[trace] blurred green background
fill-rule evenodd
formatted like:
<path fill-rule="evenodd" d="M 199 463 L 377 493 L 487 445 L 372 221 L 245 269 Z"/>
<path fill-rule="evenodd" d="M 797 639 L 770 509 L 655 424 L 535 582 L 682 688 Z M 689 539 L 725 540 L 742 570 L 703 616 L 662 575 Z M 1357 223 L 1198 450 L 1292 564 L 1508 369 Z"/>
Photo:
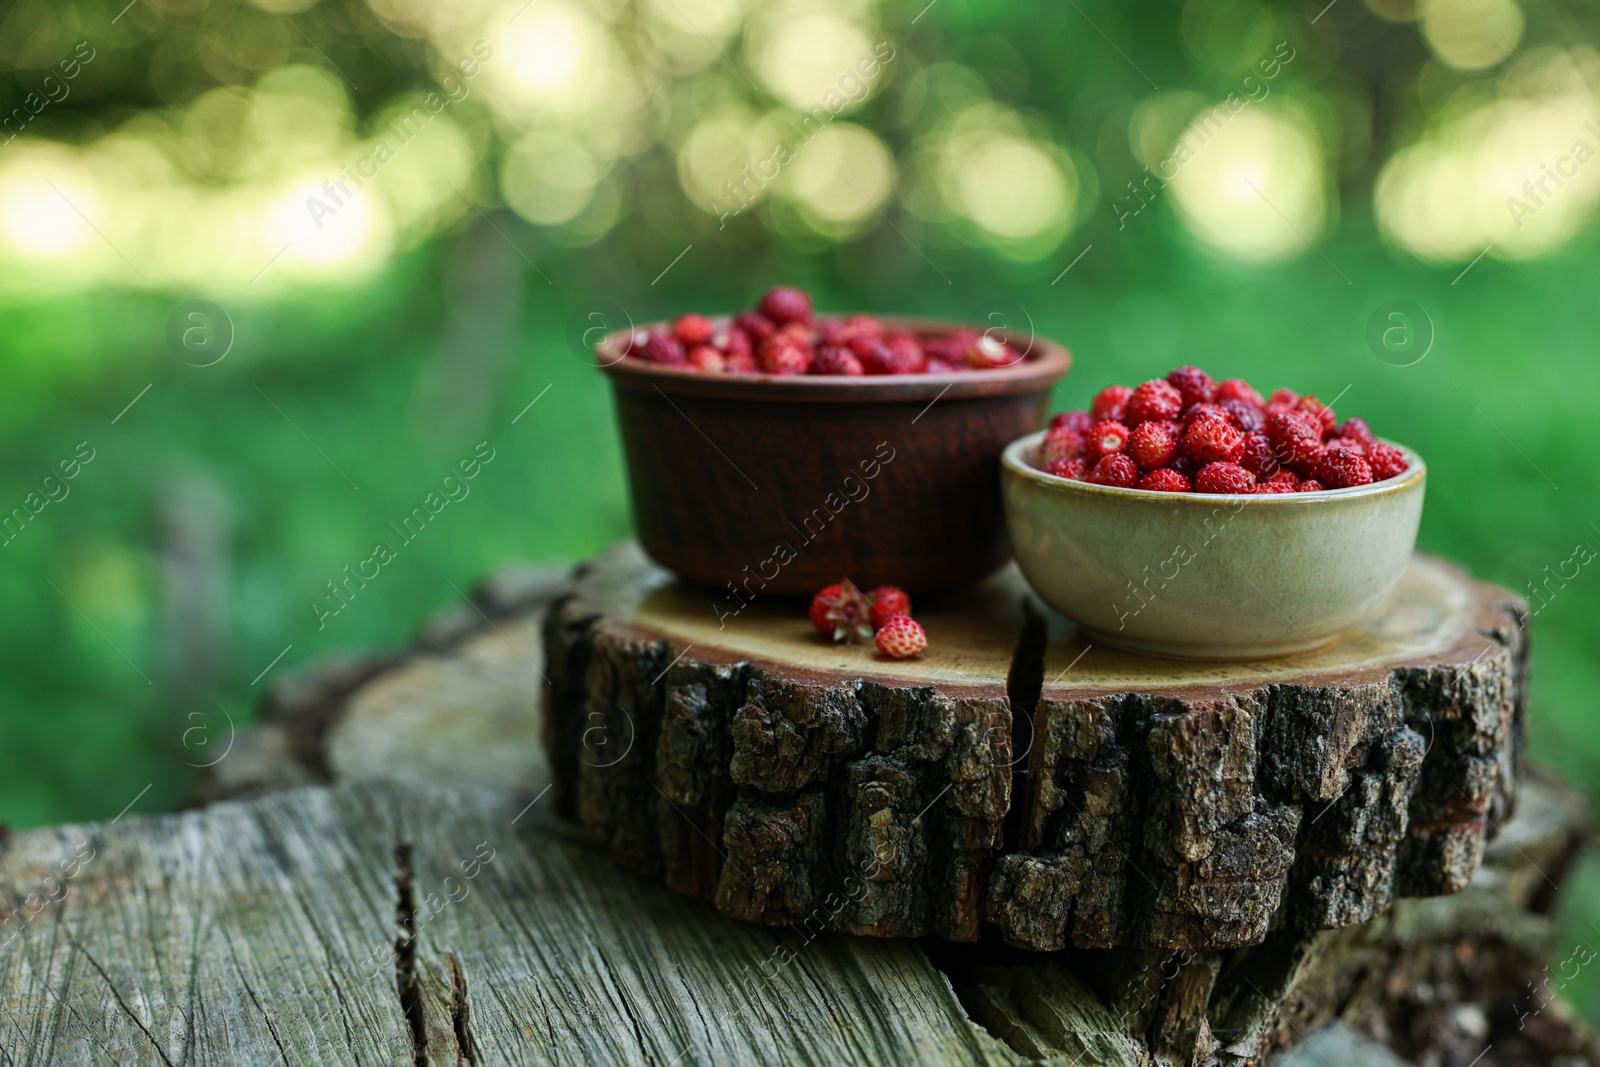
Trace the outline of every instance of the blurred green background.
<path fill-rule="evenodd" d="M 14 519 L 0 539 L 0 819 L 19 827 L 182 805 L 199 773 L 189 728 L 247 721 L 270 677 L 343 649 L 393 647 L 497 562 L 578 560 L 627 533 L 629 522 L 609 396 L 572 337 L 602 299 L 636 322 L 683 311 L 743 308 L 778 281 L 811 287 L 821 308 L 981 315 L 1001 302 L 1077 355 L 1058 406 L 1081 406 L 1108 381 L 1138 382 L 1181 362 L 1319 395 L 1428 456 L 1432 475 L 1422 545 L 1536 600 L 1532 753 L 1600 800 L 1600 571 L 1567 562 L 1600 543 L 1594 213 L 1600 194 L 1600 68 L 1593 7 L 1512 0 L 1344 0 L 1280 6 L 1242 0 L 1064 4 L 835 0 L 797 5 L 728 0 L 470 0 L 118 0 L 108 3 L 20 0 L 0 18 L 0 510 Z M 311 606 L 482 440 L 496 450 L 466 499 L 453 505 L 334 618 Z M 1600 913 L 1591 866 L 1571 895 L 1570 939 L 1592 939 Z M 1569 992 L 1594 1012 L 1600 985 L 1587 971 Z M 44 479 L 89 454 L 70 481 Z"/>

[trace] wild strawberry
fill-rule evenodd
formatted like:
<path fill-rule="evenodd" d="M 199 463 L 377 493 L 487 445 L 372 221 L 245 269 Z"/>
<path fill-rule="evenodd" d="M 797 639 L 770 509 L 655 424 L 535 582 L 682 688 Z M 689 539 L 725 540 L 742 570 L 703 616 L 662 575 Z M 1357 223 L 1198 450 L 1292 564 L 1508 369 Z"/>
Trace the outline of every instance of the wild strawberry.
<path fill-rule="evenodd" d="M 778 327 L 775 335 L 790 338 L 807 349 L 814 348 L 817 342 L 817 335 L 811 324 L 803 322 L 791 322 Z"/>
<path fill-rule="evenodd" d="M 1137 489 L 1166 492 L 1191 492 L 1191 480 L 1179 472 L 1169 469 L 1158 469 L 1144 475 L 1137 484 Z"/>
<path fill-rule="evenodd" d="M 1363 452 L 1367 452 L 1375 442 L 1375 438 L 1365 420 L 1359 417 L 1352 417 L 1339 427 L 1334 436 L 1358 444 Z"/>
<path fill-rule="evenodd" d="M 832 375 L 861 376 L 864 372 L 861 362 L 848 348 L 832 345 L 823 345 L 816 350 L 809 372 L 814 375 Z"/>
<path fill-rule="evenodd" d="M 955 365 L 965 365 L 967 352 L 979 338 L 979 332 L 968 328 L 957 328 L 945 334 L 925 338 L 923 344 L 928 358 Z"/>
<path fill-rule="evenodd" d="M 1082 458 L 1057 458 L 1038 468 L 1043 472 L 1053 476 L 1076 480 L 1085 480 L 1089 472 L 1088 463 Z"/>
<path fill-rule="evenodd" d="M 1291 471 L 1287 469 L 1280 469 L 1267 480 L 1274 483 L 1285 484 L 1295 488 L 1299 483 L 1299 478 Z"/>
<path fill-rule="evenodd" d="M 1113 453 L 1104 456 L 1097 461 L 1088 479 L 1094 483 L 1109 486 L 1131 488 L 1139 481 L 1140 473 L 1134 461 L 1123 453 Z"/>
<path fill-rule="evenodd" d="M 754 351 L 749 334 L 735 326 L 730 326 L 715 332 L 709 344 L 723 352 L 725 356 L 752 355 Z"/>
<path fill-rule="evenodd" d="M 1190 423 L 1182 439 L 1182 448 L 1185 454 L 1201 464 L 1226 463 L 1233 464 L 1241 457 L 1245 439 L 1242 433 L 1223 418 L 1201 418 Z"/>
<path fill-rule="evenodd" d="M 1092 429 L 1095 420 L 1089 413 L 1079 410 L 1058 413 L 1051 418 L 1049 426 L 1052 430 L 1063 427 L 1072 429 L 1082 435 L 1087 435 Z"/>
<path fill-rule="evenodd" d="M 842 583 L 836 583 L 825 587 L 814 595 L 809 608 L 809 616 L 815 630 L 820 633 L 831 636 L 835 630 L 829 614 L 842 592 Z"/>
<path fill-rule="evenodd" d="M 1169 423 L 1158 421 L 1144 421 L 1134 428 L 1128 440 L 1126 451 L 1142 471 L 1153 471 L 1167 466 L 1175 455 L 1179 444 L 1179 438 L 1169 427 Z"/>
<path fill-rule="evenodd" d="M 861 357 L 863 367 L 868 375 L 921 373 L 928 368 L 928 360 L 921 344 L 914 335 L 907 333 L 895 333 L 887 336 L 881 344 L 875 345 L 869 353 Z"/>
<path fill-rule="evenodd" d="M 1264 409 L 1241 400 L 1224 400 L 1217 405 L 1225 411 L 1230 422 L 1237 428 L 1246 433 L 1253 433 L 1262 430 L 1265 424 L 1265 414 Z"/>
<path fill-rule="evenodd" d="M 759 372 L 759 367 L 754 356 L 748 352 L 735 352 L 725 355 L 725 372 L 733 374 L 753 374 Z"/>
<path fill-rule="evenodd" d="M 758 352 L 758 364 L 764 373 L 779 375 L 801 375 L 808 372 L 812 359 L 811 352 L 791 338 L 783 335 L 774 335 L 761 345 Z"/>
<path fill-rule="evenodd" d="M 964 363 L 951 364 L 943 360 L 936 359 L 929 357 L 926 362 L 923 373 L 940 375 L 954 373 L 968 369 Z"/>
<path fill-rule="evenodd" d="M 1297 409 L 1270 414 L 1264 430 L 1273 444 L 1277 460 L 1286 466 L 1297 467 L 1308 462 L 1321 446 L 1320 423 Z"/>
<path fill-rule="evenodd" d="M 1221 404 L 1229 400 L 1239 400 L 1263 409 L 1265 405 L 1259 392 L 1242 379 L 1234 378 L 1223 380 L 1217 384 L 1212 398 L 1214 402 Z"/>
<path fill-rule="evenodd" d="M 673 326 L 673 334 L 686 349 L 690 350 L 709 343 L 715 332 L 714 324 L 705 316 L 693 313 L 688 313 L 678 317 Z"/>
<path fill-rule="evenodd" d="M 839 339 L 843 324 L 839 319 L 828 317 L 819 317 L 809 323 L 809 327 L 814 333 L 817 345 L 838 345 L 842 343 Z"/>
<path fill-rule="evenodd" d="M 826 587 L 814 596 L 810 609 L 811 622 L 817 631 L 829 636 L 836 642 L 871 638 L 873 634 L 870 600 L 847 578 L 840 583 Z"/>
<path fill-rule="evenodd" d="M 1107 420 L 1121 422 L 1125 415 L 1125 406 L 1132 393 L 1132 389 L 1119 385 L 1112 385 L 1101 390 L 1095 397 L 1091 406 L 1091 413 L 1097 421 Z"/>
<path fill-rule="evenodd" d="M 1325 436 L 1332 431 L 1336 423 L 1336 417 L 1332 408 L 1322 403 L 1313 395 L 1308 395 L 1300 398 L 1296 406 L 1300 410 L 1317 420 L 1321 433 Z"/>
<path fill-rule="evenodd" d="M 811 321 L 813 311 L 811 297 L 799 288 L 779 286 L 771 289 L 765 294 L 758 306 L 758 311 L 767 318 L 779 326 L 790 323 L 802 323 Z"/>
<path fill-rule="evenodd" d="M 635 330 L 629 336 L 622 350 L 622 356 L 631 356 L 642 359 L 647 358 L 645 354 L 645 347 L 648 342 L 649 336 L 648 330 Z"/>
<path fill-rule="evenodd" d="M 1319 457 L 1326 456 L 1332 453 L 1337 453 L 1355 455 L 1363 455 L 1363 450 L 1359 444 L 1354 441 L 1335 437 L 1325 443 L 1316 455 Z"/>
<path fill-rule="evenodd" d="M 1085 438 L 1080 434 L 1064 426 L 1047 432 L 1039 447 L 1035 465 L 1041 469 L 1058 459 L 1067 459 L 1082 458 L 1085 450 Z"/>
<path fill-rule="evenodd" d="M 1264 433 L 1254 432 L 1245 435 L 1241 456 L 1238 462 L 1260 480 L 1266 480 L 1273 477 L 1281 471 L 1272 442 Z"/>
<path fill-rule="evenodd" d="M 1325 448 L 1313 460 L 1313 470 L 1317 480 L 1330 489 L 1347 488 L 1372 483 L 1373 473 L 1366 460 L 1352 446 L 1348 448 Z"/>
<path fill-rule="evenodd" d="M 1300 482 L 1294 489 L 1298 492 L 1314 492 L 1323 491 L 1324 487 L 1320 482 L 1314 479 L 1307 479 Z"/>
<path fill-rule="evenodd" d="M 1287 410 L 1297 407 L 1300 397 L 1295 391 L 1287 389 L 1277 389 L 1268 398 L 1265 405 L 1269 415 L 1276 413 L 1280 410 Z"/>
<path fill-rule="evenodd" d="M 875 349 L 884 340 L 884 329 L 882 323 L 874 317 L 866 315 L 854 315 L 844 320 L 839 328 L 836 343 L 846 346 L 859 358 L 864 358 Z"/>
<path fill-rule="evenodd" d="M 905 614 L 891 616 L 877 632 L 875 642 L 880 652 L 892 658 L 901 659 L 912 657 L 923 651 L 927 646 L 927 636 L 922 626 Z"/>
<path fill-rule="evenodd" d="M 1374 479 L 1380 481 L 1397 476 L 1408 469 L 1408 463 L 1403 452 L 1398 448 L 1383 442 L 1374 441 L 1367 449 L 1366 458 Z"/>
<path fill-rule="evenodd" d="M 885 585 L 876 588 L 866 595 L 871 604 L 871 619 L 874 629 L 882 628 L 893 615 L 911 615 L 911 602 L 904 590 L 892 585 Z"/>
<path fill-rule="evenodd" d="M 665 331 L 653 330 L 647 336 L 642 353 L 643 357 L 652 362 L 670 366 L 682 366 L 686 361 L 686 349 L 675 337 Z"/>
<path fill-rule="evenodd" d="M 1197 403 L 1209 402 L 1213 400 L 1216 386 L 1210 376 L 1202 370 L 1193 366 L 1185 366 L 1171 370 L 1165 380 L 1180 391 L 1182 399 L 1182 407 L 1187 407 Z"/>
<path fill-rule="evenodd" d="M 1085 458 L 1095 463 L 1105 455 L 1121 452 L 1125 449 L 1131 433 L 1122 423 L 1111 420 L 1101 420 L 1094 425 L 1089 435 L 1085 439 Z"/>
<path fill-rule="evenodd" d="M 1007 367 L 1021 361 L 1023 355 L 996 337 L 986 333 L 975 338 L 964 354 L 964 359 L 968 366 L 978 369 L 991 369 Z"/>
<path fill-rule="evenodd" d="M 1255 477 L 1243 467 L 1231 462 L 1214 462 L 1206 465 L 1195 479 L 1194 488 L 1196 492 L 1214 494 L 1237 494 L 1250 492 L 1256 483 Z"/>
<path fill-rule="evenodd" d="M 724 355 L 717 349 L 708 345 L 699 345 L 687 354 L 687 365 L 701 371 L 711 373 L 721 373 L 725 370 L 726 362 Z"/>
<path fill-rule="evenodd" d="M 1192 482 L 1194 478 L 1204 465 L 1183 453 L 1181 449 L 1169 465 L 1169 469 L 1185 476 Z"/>
<path fill-rule="evenodd" d="M 775 334 L 778 326 L 759 312 L 742 312 L 735 316 L 734 325 L 747 335 L 753 347 L 758 348 L 760 344 Z"/>
<path fill-rule="evenodd" d="M 1285 483 L 1273 481 L 1259 482 L 1249 490 L 1250 493 L 1260 495 L 1273 494 L 1292 493 L 1296 491 L 1295 486 Z"/>
<path fill-rule="evenodd" d="M 1175 418 L 1184 407 L 1184 396 L 1175 385 L 1159 379 L 1154 379 L 1141 384 L 1132 391 L 1125 407 L 1126 421 L 1131 427 L 1149 420 L 1165 420 Z"/>
<path fill-rule="evenodd" d="M 1219 419 L 1231 423 L 1232 421 L 1227 410 L 1218 404 L 1202 402 L 1189 407 L 1183 414 L 1183 420 L 1186 426 L 1191 425 L 1203 419 Z"/>

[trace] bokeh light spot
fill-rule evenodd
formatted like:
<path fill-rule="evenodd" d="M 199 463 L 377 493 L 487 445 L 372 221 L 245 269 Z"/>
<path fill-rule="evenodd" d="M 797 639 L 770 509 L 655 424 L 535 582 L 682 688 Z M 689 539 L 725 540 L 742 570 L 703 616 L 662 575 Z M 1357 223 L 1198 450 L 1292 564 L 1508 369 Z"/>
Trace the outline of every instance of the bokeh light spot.
<path fill-rule="evenodd" d="M 1427 43 L 1439 60 L 1448 66 L 1461 71 L 1481 70 L 1498 64 L 1516 49 L 1524 28 L 1523 13 L 1515 0 L 1424 0 L 1420 8 L 1420 24 Z"/>
<path fill-rule="evenodd" d="M 783 177 L 781 188 L 787 197 L 795 201 L 815 230 L 830 235 L 841 235 L 858 229 L 862 223 L 877 220 L 877 211 L 888 201 L 894 186 L 894 162 L 888 149 L 874 133 L 860 126 L 837 122 L 821 130 L 812 141 L 798 148 Z"/>
<path fill-rule="evenodd" d="M 68 257 L 78 252 L 94 238 L 92 227 L 79 212 L 97 209 L 98 203 L 88 189 L 59 175 L 52 176 L 30 167 L 21 167 L 0 180 L 0 223 L 8 243 L 25 256 L 48 259 Z"/>
<path fill-rule="evenodd" d="M 1033 237 L 1059 226 L 1067 214 L 1070 197 L 1069 184 L 1058 163 L 1029 140 L 1000 136 L 989 140 L 957 163 L 961 205 L 969 217 L 993 234 L 1006 239 L 1017 240 Z"/>
<path fill-rule="evenodd" d="M 1193 154 L 1178 153 L 1180 163 L 1169 184 L 1179 216 L 1194 236 L 1215 249 L 1246 260 L 1270 261 L 1307 253 L 1324 227 L 1326 211 L 1322 154 L 1317 139 L 1300 120 L 1259 105 L 1239 112 L 1220 125 L 1205 122 L 1214 112 L 1203 112 L 1180 140 Z"/>
<path fill-rule="evenodd" d="M 857 63 L 873 58 L 874 47 L 865 30 L 842 16 L 831 13 L 800 13 L 792 8 L 780 8 L 753 27 L 747 50 L 757 77 L 783 102 L 804 111 L 823 104 L 832 108 L 830 93 L 846 103 L 836 110 L 847 111 L 870 96 L 874 83 L 864 82 L 857 70 Z"/>
<path fill-rule="evenodd" d="M 577 216 L 589 203 L 595 187 L 602 175 L 593 157 L 574 140 L 556 134 L 534 134 L 520 141 L 509 153 L 501 170 L 501 188 L 508 204 L 522 217 L 537 225 L 559 225 Z"/>

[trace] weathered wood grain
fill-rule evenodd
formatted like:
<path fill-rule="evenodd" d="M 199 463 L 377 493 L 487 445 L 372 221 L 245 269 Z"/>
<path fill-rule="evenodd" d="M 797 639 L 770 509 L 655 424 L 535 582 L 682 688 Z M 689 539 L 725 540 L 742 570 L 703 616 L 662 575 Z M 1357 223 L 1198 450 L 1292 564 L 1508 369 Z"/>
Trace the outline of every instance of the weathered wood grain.
<path fill-rule="evenodd" d="M 111 827 L 70 827 L 21 835 L 0 862 L 0 892 L 13 899 L 55 872 L 72 875 L 0 954 L 0 1048 L 11 1063 L 278 1063 L 789 1064 L 793 1063 L 1008 1064 L 1017 1058 L 970 1023 L 947 983 L 912 943 L 853 939 L 803 928 L 775 930 L 730 922 L 709 908 L 632 879 L 544 814 L 539 799 L 519 810 L 500 796 L 381 782 L 296 790 L 171 817 L 128 817 Z M 78 843 L 87 841 L 90 859 L 72 865 Z"/>
<path fill-rule="evenodd" d="M 779 925 L 810 917 L 837 931 L 972 940 L 992 926 L 1012 945 L 1037 950 L 1123 946 L 1211 951 L 1261 943 L 1277 925 L 1310 932 L 1366 922 L 1398 897 L 1457 892 L 1473 875 L 1492 825 L 1512 804 L 1527 673 L 1521 602 L 1448 566 L 1418 558 L 1388 612 L 1326 649 L 1250 664 L 1187 664 L 1092 648 L 1059 616 L 1053 631 L 1028 615 L 1029 597 L 1014 571 L 917 611 L 933 642 L 923 658 L 901 663 L 815 637 L 800 605 L 751 602 L 732 621 L 715 614 L 701 595 L 624 545 L 585 568 L 545 626 L 551 712 L 545 725 L 559 804 L 622 864 L 742 919 Z"/>
<path fill-rule="evenodd" d="M 403 813 L 419 910 L 416 963 L 428 1020 L 430 1057 L 442 1050 L 476 1062 L 645 1065 L 684 1064 L 900 1063 L 975 1064 L 1006 1062 L 984 1048 L 959 1004 L 919 950 L 910 943 L 857 940 L 798 928 L 750 928 L 622 874 L 600 854 L 563 839 L 559 828 L 534 832 L 519 845 L 511 811 L 487 819 L 426 802 Z M 494 856 L 466 880 L 475 850 Z M 537 805 L 520 823 L 540 818 Z"/>
<path fill-rule="evenodd" d="M 386 947 L 392 944 L 393 881 L 389 846 L 381 830 L 384 800 L 370 793 L 329 794 L 313 790 L 161 818 L 129 816 L 107 826 L 73 826 L 19 835 L 0 861 L 0 899 L 18 900 L 54 882 L 56 900 L 5 931 L 9 940 L 0 950 L 0 990 L 5 990 L 0 1041 L 10 1063 L 27 1064 L 336 1063 L 411 1064 L 412 1058 Z"/>

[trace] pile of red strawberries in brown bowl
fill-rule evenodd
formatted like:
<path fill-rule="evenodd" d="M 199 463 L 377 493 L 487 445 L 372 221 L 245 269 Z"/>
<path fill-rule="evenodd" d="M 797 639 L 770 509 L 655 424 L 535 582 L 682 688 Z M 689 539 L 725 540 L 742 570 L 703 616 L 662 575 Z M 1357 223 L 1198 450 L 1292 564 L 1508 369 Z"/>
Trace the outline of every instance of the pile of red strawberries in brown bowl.
<path fill-rule="evenodd" d="M 756 308 L 719 321 L 697 313 L 683 314 L 668 327 L 635 330 L 623 354 L 656 364 L 713 374 L 747 374 L 840 376 L 942 374 L 968 370 L 991 370 L 1019 365 L 1026 357 L 993 332 L 962 328 L 940 333 L 917 332 L 864 313 L 832 318 L 815 316 L 810 295 L 792 286 L 769 289 Z"/>
<path fill-rule="evenodd" d="M 1054 416 L 1033 462 L 1045 474 L 1107 486 L 1161 492 L 1192 492 L 1218 494 L 1265 494 L 1346 489 L 1396 477 L 1409 467 L 1403 450 L 1376 439 L 1363 419 L 1353 417 L 1338 425 L 1334 411 L 1315 397 L 1281 389 L 1266 398 L 1241 378 L 1217 382 L 1197 367 L 1185 366 L 1133 388 L 1115 384 L 1098 392 L 1089 411 L 1070 411 Z"/>
<path fill-rule="evenodd" d="M 595 347 L 596 364 L 610 380 L 627 469 L 630 501 L 639 543 L 653 559 L 680 577 L 718 591 L 717 610 L 731 615 L 756 596 L 804 598 L 845 577 L 892 584 L 917 595 L 965 587 L 996 571 L 1010 559 L 1001 499 L 999 457 L 1007 445 L 1043 423 L 1054 383 L 1068 373 L 1071 355 L 1046 337 L 989 326 L 905 316 L 816 312 L 808 294 L 789 286 L 768 290 L 752 311 L 712 316 L 692 313 L 611 333 Z"/>

